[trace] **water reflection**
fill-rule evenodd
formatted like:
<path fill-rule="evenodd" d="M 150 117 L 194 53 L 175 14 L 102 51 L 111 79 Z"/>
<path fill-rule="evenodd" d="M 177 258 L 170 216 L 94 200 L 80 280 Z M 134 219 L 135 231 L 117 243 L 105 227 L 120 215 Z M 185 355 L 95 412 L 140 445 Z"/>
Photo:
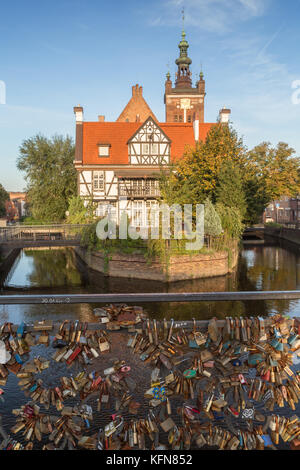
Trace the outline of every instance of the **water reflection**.
<path fill-rule="evenodd" d="M 2 286 L 2 293 L 19 293 L 23 292 L 55 294 L 88 293 L 167 292 L 194 292 L 276 290 L 289 290 L 300 289 L 300 251 L 290 247 L 270 244 L 245 247 L 241 252 L 238 266 L 235 272 L 229 275 L 214 278 L 183 281 L 168 284 L 154 281 L 119 278 L 110 278 L 88 269 L 71 248 L 26 250 L 20 252 Z M 181 303 L 154 303 L 143 304 L 151 316 L 161 319 L 165 318 L 183 319 L 233 316 L 266 315 L 276 312 L 296 316 L 300 315 L 300 300 L 279 300 L 281 301 L 207 302 Z M 94 321 L 93 310 L 94 305 L 47 305 L 8 306 L 0 307 L 0 323 L 10 320 L 17 323 L 23 320 L 31 322 L 38 318 L 49 317 L 58 320 L 78 318 L 82 321 Z"/>
<path fill-rule="evenodd" d="M 72 248 L 50 248 L 48 249 L 35 249 L 33 250 L 25 249 L 21 251 L 16 259 L 8 277 L 4 282 L 4 286 L 21 287 L 47 287 L 70 286 L 78 286 L 82 285 L 81 275 L 76 266 L 74 259 L 74 253 Z"/>

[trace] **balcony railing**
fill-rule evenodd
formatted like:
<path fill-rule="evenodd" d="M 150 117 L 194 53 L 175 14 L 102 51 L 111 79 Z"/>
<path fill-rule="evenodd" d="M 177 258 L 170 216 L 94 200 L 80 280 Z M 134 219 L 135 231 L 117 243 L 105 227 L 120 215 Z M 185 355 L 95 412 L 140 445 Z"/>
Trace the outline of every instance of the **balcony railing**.
<path fill-rule="evenodd" d="M 132 188 L 120 187 L 120 196 L 135 197 L 158 197 L 160 196 L 160 192 L 159 188 L 150 188 L 146 187 L 136 188 Z"/>

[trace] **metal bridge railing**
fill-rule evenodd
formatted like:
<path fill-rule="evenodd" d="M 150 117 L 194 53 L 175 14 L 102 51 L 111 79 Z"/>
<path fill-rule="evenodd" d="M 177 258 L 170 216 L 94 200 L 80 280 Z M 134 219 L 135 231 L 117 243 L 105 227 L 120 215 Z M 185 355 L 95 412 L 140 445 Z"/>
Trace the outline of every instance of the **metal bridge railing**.
<path fill-rule="evenodd" d="M 0 295 L 0 305 L 16 305 L 41 304 L 45 305 L 90 303 L 97 304 L 109 304 L 132 303 L 137 304 L 151 302 L 185 302 L 218 301 L 234 301 L 257 300 L 291 300 L 300 299 L 300 290 L 292 291 L 269 291 L 255 292 L 251 291 L 239 292 L 198 292 L 176 293 L 146 293 L 124 294 L 80 294 L 30 295 Z M 176 320 L 174 323 L 174 328 L 185 327 L 183 328 L 203 327 L 207 326 L 209 320 L 197 320 L 195 317 L 195 321 L 185 320 Z M 95 329 L 101 329 L 105 328 L 105 323 L 90 323 L 88 328 Z M 219 327 L 224 326 L 226 319 L 216 320 Z M 299 316 L 292 318 L 300 324 L 300 306 L 299 308 Z M 58 331 L 59 323 L 53 325 L 54 331 Z M 272 321 L 271 317 L 265 320 L 266 324 Z M 33 326 L 28 325 L 29 328 L 33 328 Z M 168 325 L 172 322 L 168 321 Z"/>
<path fill-rule="evenodd" d="M 50 225 L 19 225 L 11 227 L 0 228 L 0 243 L 5 243 L 12 242 L 18 240 L 25 240 L 32 241 L 39 240 L 43 240 L 64 239 L 62 240 L 78 239 L 82 232 L 83 228 L 87 227 L 89 224 L 52 224 Z"/>
<path fill-rule="evenodd" d="M 0 305 L 7 304 L 68 304 L 91 303 L 110 303 L 163 302 L 188 302 L 211 301 L 231 301 L 266 300 L 289 300 L 300 299 L 300 290 L 294 290 L 292 291 L 250 291 L 228 292 L 208 292 L 174 293 L 118 293 L 96 294 L 61 294 L 49 295 L 45 294 L 39 295 L 35 294 L 15 295 L 0 295 Z"/>
<path fill-rule="evenodd" d="M 153 302 L 188 302 L 211 301 L 231 301 L 266 300 L 291 300 L 300 299 L 300 290 L 292 291 L 268 291 L 220 292 L 175 293 L 141 293 L 119 294 L 79 294 L 31 295 L 0 295 L 0 305 L 33 304 L 53 305 L 58 304 L 78 304 L 82 303 L 107 304 L 133 303 L 135 304 Z M 195 322 L 187 320 L 176 320 L 173 327 L 182 327 L 191 328 L 195 325 L 201 327 L 207 326 L 209 320 L 197 320 L 195 317 Z M 91 325 L 93 329 L 100 329 L 104 328 L 105 324 L 97 323 Z M 217 321 L 218 326 L 223 326 L 226 321 L 222 319 Z M 300 306 L 299 309 L 299 316 L 293 319 L 300 323 Z M 266 322 L 271 321 L 271 317 L 266 319 Z M 57 328 L 59 326 L 53 325 Z"/>

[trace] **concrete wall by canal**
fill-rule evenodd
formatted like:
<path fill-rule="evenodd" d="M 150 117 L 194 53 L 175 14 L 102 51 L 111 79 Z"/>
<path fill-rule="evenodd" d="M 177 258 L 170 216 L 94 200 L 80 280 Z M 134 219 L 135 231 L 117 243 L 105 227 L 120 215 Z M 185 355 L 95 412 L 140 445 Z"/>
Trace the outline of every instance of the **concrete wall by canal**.
<path fill-rule="evenodd" d="M 168 263 L 164 263 L 158 258 L 151 261 L 146 260 L 144 256 L 139 254 L 135 255 L 115 254 L 110 255 L 109 259 L 105 258 L 104 254 L 99 252 L 89 252 L 85 249 L 81 247 L 74 247 L 75 253 L 92 269 L 112 277 L 121 277 L 153 280 L 166 282 L 202 278 L 208 278 L 226 275 L 231 272 L 236 268 L 238 261 L 238 249 L 237 247 L 229 253 L 227 251 L 223 251 L 212 254 L 185 255 L 171 256 Z"/>
<path fill-rule="evenodd" d="M 300 246 L 300 230 L 298 229 L 294 229 L 282 227 L 265 227 L 265 234 L 277 238 L 283 239 L 293 243 L 299 246 Z"/>

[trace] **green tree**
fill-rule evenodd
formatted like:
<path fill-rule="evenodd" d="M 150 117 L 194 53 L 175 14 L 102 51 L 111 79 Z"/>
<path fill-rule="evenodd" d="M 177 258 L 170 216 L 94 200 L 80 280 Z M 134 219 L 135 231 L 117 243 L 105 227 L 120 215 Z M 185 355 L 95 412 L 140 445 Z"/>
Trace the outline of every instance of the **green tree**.
<path fill-rule="evenodd" d="M 68 213 L 66 221 L 70 224 L 87 224 L 92 223 L 95 218 L 95 211 L 97 207 L 98 203 L 93 202 L 91 198 L 83 200 L 80 196 L 72 196 L 69 200 Z"/>
<path fill-rule="evenodd" d="M 263 213 L 269 202 L 266 192 L 266 187 L 264 183 L 264 179 L 248 168 L 245 172 L 244 181 L 244 187 L 246 202 L 247 210 L 244 219 L 245 225 L 251 225 L 255 224 L 259 222 Z"/>
<path fill-rule="evenodd" d="M 244 147 L 242 139 L 239 138 L 236 132 L 231 125 L 225 125 L 220 123 L 213 126 L 208 133 L 205 141 L 197 144 L 195 148 L 189 148 L 176 166 L 176 177 L 179 184 L 188 186 L 189 195 L 193 200 L 188 201 L 191 203 L 201 203 L 208 197 L 214 200 L 221 170 L 224 166 L 224 162 L 231 162 L 240 165 L 245 161 L 246 153 L 246 148 Z"/>
<path fill-rule="evenodd" d="M 220 217 L 223 230 L 231 239 L 238 240 L 241 236 L 244 230 L 244 225 L 242 221 L 242 217 L 240 211 L 235 207 L 230 207 L 219 202 L 218 202 L 215 207 Z"/>
<path fill-rule="evenodd" d="M 220 217 L 212 203 L 209 198 L 207 198 L 204 203 L 204 233 L 208 236 L 209 244 L 209 248 L 211 245 L 211 239 L 221 234 L 222 232 L 222 225 Z"/>
<path fill-rule="evenodd" d="M 214 196 L 215 201 L 221 203 L 225 206 L 238 209 L 242 218 L 246 214 L 247 208 L 246 200 L 243 181 L 242 173 L 239 165 L 230 160 L 223 163 L 220 169 L 217 186 Z"/>
<path fill-rule="evenodd" d="M 248 152 L 248 166 L 251 173 L 256 175 L 257 180 L 264 186 L 265 190 L 266 204 L 273 200 L 279 199 L 282 195 L 289 196 L 294 196 L 300 193 L 300 158 L 295 156 L 295 150 L 283 142 L 279 142 L 276 147 L 271 147 L 270 142 L 263 142 Z"/>
<path fill-rule="evenodd" d="M 65 137 L 56 135 L 49 139 L 41 135 L 37 135 L 24 141 L 19 150 L 20 154 L 17 161 L 17 165 L 18 169 L 25 172 L 25 179 L 27 183 L 27 197 L 30 208 L 30 212 L 34 218 L 46 222 L 55 222 L 63 220 L 68 206 L 69 198 L 76 194 L 77 181 L 76 172 L 73 164 L 74 156 L 74 145 L 71 137 Z"/>
<path fill-rule="evenodd" d="M 2 185 L 1 183 L 0 186 L 0 217 L 2 217 L 6 215 L 6 212 L 5 203 L 8 199 L 9 201 L 9 195 Z"/>

